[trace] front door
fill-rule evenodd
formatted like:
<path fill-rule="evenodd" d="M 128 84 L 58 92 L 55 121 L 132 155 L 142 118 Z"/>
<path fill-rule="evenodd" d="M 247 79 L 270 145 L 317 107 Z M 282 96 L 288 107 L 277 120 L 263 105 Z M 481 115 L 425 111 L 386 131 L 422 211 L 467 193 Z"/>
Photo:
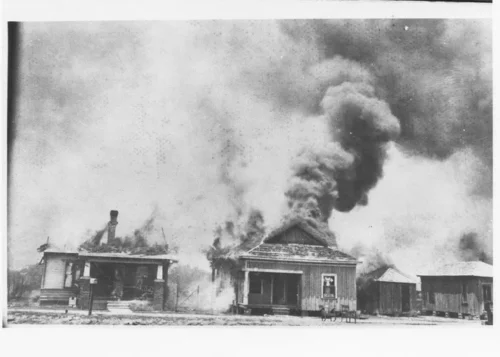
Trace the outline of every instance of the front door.
<path fill-rule="evenodd" d="M 296 274 L 274 274 L 273 288 L 272 305 L 297 305 L 299 301 L 300 285 L 300 275 Z"/>
<path fill-rule="evenodd" d="M 409 312 L 410 310 L 410 286 L 408 285 L 402 285 L 402 311 L 405 312 Z"/>

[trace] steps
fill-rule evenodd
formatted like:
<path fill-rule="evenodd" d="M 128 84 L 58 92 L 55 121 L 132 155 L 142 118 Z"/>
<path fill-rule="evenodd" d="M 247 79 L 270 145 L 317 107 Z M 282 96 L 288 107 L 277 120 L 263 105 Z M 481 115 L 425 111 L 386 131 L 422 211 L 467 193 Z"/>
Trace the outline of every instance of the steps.
<path fill-rule="evenodd" d="M 290 309 L 285 307 L 272 307 L 273 314 L 276 315 L 289 315 L 290 313 Z"/>
<path fill-rule="evenodd" d="M 107 308 L 110 312 L 117 313 L 130 313 L 132 312 L 129 307 L 130 303 L 129 301 L 117 301 L 113 300 L 107 302 Z"/>

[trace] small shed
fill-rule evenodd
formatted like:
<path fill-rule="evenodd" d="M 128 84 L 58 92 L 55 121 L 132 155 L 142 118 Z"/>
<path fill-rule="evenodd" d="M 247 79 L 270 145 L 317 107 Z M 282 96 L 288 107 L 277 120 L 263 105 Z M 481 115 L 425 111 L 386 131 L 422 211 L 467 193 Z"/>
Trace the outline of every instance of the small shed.
<path fill-rule="evenodd" d="M 425 274 L 420 275 L 422 286 L 423 310 L 435 314 L 441 313 L 447 315 L 453 314 L 462 317 L 467 315 L 472 316 L 480 316 L 486 310 L 493 300 L 493 266 L 489 264 L 479 261 L 471 261 L 469 262 L 459 262 L 445 265 L 440 267 Z"/>
<path fill-rule="evenodd" d="M 293 310 L 300 311 L 304 315 L 311 311 L 318 311 L 322 305 L 329 309 L 335 308 L 340 309 L 342 305 L 348 305 L 351 310 L 356 310 L 356 259 L 338 250 L 333 232 L 324 232 L 324 228 L 315 227 L 313 222 L 298 218 L 288 222 L 267 236 L 260 245 L 239 256 L 240 264 L 236 286 L 236 292 L 238 304 L 245 309 L 270 309 L 275 313 L 289 313 Z"/>
<path fill-rule="evenodd" d="M 402 272 L 393 266 L 386 266 L 360 276 L 357 281 L 358 291 L 357 290 L 358 308 L 365 312 L 372 314 L 396 315 L 413 312 L 417 310 L 417 302 L 416 279 Z"/>

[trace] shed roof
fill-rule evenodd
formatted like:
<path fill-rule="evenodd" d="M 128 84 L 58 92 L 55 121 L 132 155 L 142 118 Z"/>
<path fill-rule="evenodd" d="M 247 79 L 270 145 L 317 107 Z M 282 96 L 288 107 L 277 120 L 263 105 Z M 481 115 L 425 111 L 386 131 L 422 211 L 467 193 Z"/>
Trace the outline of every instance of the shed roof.
<path fill-rule="evenodd" d="M 376 281 L 381 282 L 404 283 L 416 284 L 416 280 L 404 273 L 399 270 L 393 266 L 385 266 L 363 275 L 367 278 Z"/>
<path fill-rule="evenodd" d="M 488 277 L 493 277 L 493 266 L 489 264 L 479 261 L 472 261 L 468 262 L 459 262 L 447 264 L 444 265 L 432 270 L 425 274 L 420 274 L 417 276 L 465 276 Z"/>
<path fill-rule="evenodd" d="M 357 262 L 355 258 L 338 250 L 331 247 L 327 247 L 315 245 L 297 244 L 271 244 L 263 243 L 240 256 L 243 258 L 249 258 L 294 261 L 313 261 L 341 263 L 356 264 Z"/>
<path fill-rule="evenodd" d="M 269 235 L 264 239 L 263 243 L 267 242 L 273 238 L 296 226 L 300 227 L 302 229 L 313 237 L 326 247 L 337 247 L 336 239 L 334 233 L 330 231 L 327 227 L 320 227 L 317 222 L 306 218 L 297 216 L 297 217 L 292 218 L 287 221 L 275 230 L 271 231 Z"/>

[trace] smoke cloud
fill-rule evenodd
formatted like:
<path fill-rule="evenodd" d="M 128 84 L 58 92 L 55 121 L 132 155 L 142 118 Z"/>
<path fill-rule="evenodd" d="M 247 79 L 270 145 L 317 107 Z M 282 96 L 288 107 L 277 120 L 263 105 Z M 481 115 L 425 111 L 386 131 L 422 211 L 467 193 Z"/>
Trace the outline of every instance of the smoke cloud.
<path fill-rule="evenodd" d="M 328 224 L 337 235 L 340 247 L 348 249 L 358 244 L 371 248 L 375 243 L 383 254 L 389 254 L 396 264 L 406 261 L 429 261 L 441 247 L 452 247 L 449 259 L 460 259 L 459 241 L 463 234 L 474 232 L 487 251 L 491 245 L 492 130 L 491 23 L 486 20 L 374 20 L 288 21 L 206 21 L 110 23 L 27 23 L 21 25 L 19 93 L 10 179 L 9 226 L 9 266 L 18 267 L 36 261 L 36 249 L 49 235 L 53 243 L 77 248 L 88 230 L 101 228 L 111 208 L 121 211 L 116 236 L 129 236 L 159 207 L 154 226 L 163 228 L 169 244 L 178 245 L 180 260 L 207 263 L 200 252 L 214 241 L 214 228 L 228 221 L 235 223 L 235 232 L 245 232 L 246 218 L 259 211 L 262 228 L 273 227 L 291 212 L 311 216 Z M 152 243 L 164 240 L 160 234 L 151 234 Z"/>
<path fill-rule="evenodd" d="M 374 88 L 365 83 L 344 82 L 337 86 L 328 88 L 321 103 L 329 128 L 332 142 L 321 151 L 301 155 L 291 187 L 287 192 L 292 210 L 311 210 L 313 216 L 327 222 L 334 208 L 340 211 L 350 211 L 357 203 L 367 204 L 367 192 L 374 187 L 381 176 L 385 157 L 385 144 L 399 135 L 399 121 L 392 115 L 389 107 L 386 103 L 374 97 Z"/>

